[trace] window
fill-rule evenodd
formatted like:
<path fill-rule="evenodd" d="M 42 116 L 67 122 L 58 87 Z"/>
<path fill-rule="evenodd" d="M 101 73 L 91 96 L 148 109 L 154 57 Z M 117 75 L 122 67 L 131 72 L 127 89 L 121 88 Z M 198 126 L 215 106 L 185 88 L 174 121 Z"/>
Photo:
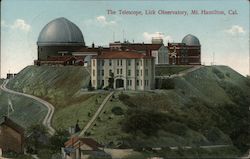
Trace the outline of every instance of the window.
<path fill-rule="evenodd" d="M 102 80 L 102 84 L 100 85 L 104 86 L 104 80 Z"/>
<path fill-rule="evenodd" d="M 139 70 L 137 70 L 137 76 L 139 76 Z"/>
<path fill-rule="evenodd" d="M 132 80 L 130 80 L 130 86 L 132 86 Z"/>
<path fill-rule="evenodd" d="M 102 66 L 104 66 L 105 61 L 103 59 L 102 62 Z"/>
<path fill-rule="evenodd" d="M 142 85 L 142 80 L 140 80 L 141 82 L 141 87 Z"/>
<path fill-rule="evenodd" d="M 142 75 L 142 69 L 141 71 L 141 77 Z"/>
<path fill-rule="evenodd" d="M 128 79 L 127 82 L 128 87 L 130 84 Z"/>
<path fill-rule="evenodd" d="M 147 59 L 145 60 L 146 66 L 148 66 L 148 60 Z"/>
<path fill-rule="evenodd" d="M 112 60 L 110 58 L 109 62 L 109 66 L 112 66 Z"/>
<path fill-rule="evenodd" d="M 137 86 L 139 86 L 139 80 L 137 80 Z"/>
<path fill-rule="evenodd" d="M 103 72 L 101 73 L 103 77 L 104 75 L 104 70 L 100 70 Z"/>
<path fill-rule="evenodd" d="M 138 67 L 139 65 L 139 61 L 137 59 L 136 64 Z"/>
<path fill-rule="evenodd" d="M 95 76 L 95 70 L 93 70 L 93 76 Z"/>
<path fill-rule="evenodd" d="M 128 76 L 131 76 L 131 70 L 128 70 Z"/>
<path fill-rule="evenodd" d="M 120 60 L 120 64 L 122 67 L 122 60 Z"/>
<path fill-rule="evenodd" d="M 95 59 L 91 62 L 93 62 L 93 66 L 95 66 Z"/>
<path fill-rule="evenodd" d="M 128 62 L 128 66 L 131 66 L 131 60 L 129 58 Z"/>
<path fill-rule="evenodd" d="M 122 74 L 122 69 L 120 69 L 120 74 Z"/>
<path fill-rule="evenodd" d="M 117 60 L 117 66 L 119 66 L 119 60 Z"/>
<path fill-rule="evenodd" d="M 119 74 L 119 69 L 117 69 L 117 74 Z"/>
<path fill-rule="evenodd" d="M 145 76 L 148 76 L 148 69 L 145 69 Z"/>
<path fill-rule="evenodd" d="M 112 70 L 110 68 L 109 72 L 109 76 L 113 75 L 112 74 Z"/>

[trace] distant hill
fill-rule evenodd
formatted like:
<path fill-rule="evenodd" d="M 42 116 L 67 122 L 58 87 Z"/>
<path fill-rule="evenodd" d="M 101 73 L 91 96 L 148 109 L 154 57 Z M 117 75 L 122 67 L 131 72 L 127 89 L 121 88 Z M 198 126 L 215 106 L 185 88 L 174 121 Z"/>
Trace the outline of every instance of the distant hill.
<path fill-rule="evenodd" d="M 101 114 L 88 132 L 87 135 L 111 147 L 138 147 L 142 146 L 156 147 L 193 145 L 191 146 L 204 145 L 233 144 L 237 146 L 239 150 L 245 149 L 247 144 L 249 135 L 246 128 L 249 126 L 248 116 L 249 116 L 248 106 L 250 105 L 250 83 L 249 79 L 241 75 L 227 66 L 206 66 L 188 74 L 182 77 L 177 77 L 168 81 L 173 85 L 173 89 L 155 90 L 145 92 L 137 91 L 130 91 L 116 92 L 107 104 Z M 9 82 L 8 87 L 23 92 L 35 95 L 47 100 L 56 106 L 56 111 L 53 120 L 53 125 L 57 128 L 67 128 L 74 125 L 79 118 L 81 129 L 90 118 L 106 95 L 105 93 L 89 93 L 83 90 L 88 86 L 90 76 L 87 69 L 80 67 L 69 67 L 29 66 L 20 72 L 16 78 Z M 168 75 L 169 69 L 165 70 L 155 70 L 160 75 Z M 170 69 L 170 74 L 174 71 L 183 71 L 186 67 Z M 232 150 L 234 154 L 237 151 Z"/>

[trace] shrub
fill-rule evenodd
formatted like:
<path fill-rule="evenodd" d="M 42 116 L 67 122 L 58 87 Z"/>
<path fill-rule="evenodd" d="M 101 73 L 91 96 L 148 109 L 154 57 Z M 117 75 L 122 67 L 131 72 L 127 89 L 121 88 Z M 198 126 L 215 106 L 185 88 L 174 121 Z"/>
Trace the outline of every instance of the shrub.
<path fill-rule="evenodd" d="M 188 129 L 187 126 L 181 123 L 173 121 L 174 122 L 169 122 L 171 123 L 167 124 L 167 131 L 172 133 L 174 134 L 176 134 L 180 136 L 186 135 L 185 134 Z"/>
<path fill-rule="evenodd" d="M 129 97 L 127 94 L 122 93 L 120 94 L 119 95 L 119 100 L 123 101 L 130 98 Z"/>
<path fill-rule="evenodd" d="M 164 79 L 162 80 L 162 84 L 161 88 L 164 89 L 174 89 L 175 87 L 175 83 L 173 79 Z"/>
<path fill-rule="evenodd" d="M 118 107 L 113 107 L 111 111 L 112 111 L 113 114 L 118 115 L 123 115 L 124 113 L 122 108 Z"/>
<path fill-rule="evenodd" d="M 230 78 L 230 73 L 228 72 L 227 71 L 226 76 Z"/>

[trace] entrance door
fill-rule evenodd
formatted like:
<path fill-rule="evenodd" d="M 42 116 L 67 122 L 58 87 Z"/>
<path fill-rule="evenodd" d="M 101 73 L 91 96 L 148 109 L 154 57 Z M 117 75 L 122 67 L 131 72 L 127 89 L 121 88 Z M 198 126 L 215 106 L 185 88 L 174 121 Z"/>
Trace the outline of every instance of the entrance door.
<path fill-rule="evenodd" d="M 116 88 L 123 88 L 124 86 L 124 80 L 120 79 L 116 79 Z"/>

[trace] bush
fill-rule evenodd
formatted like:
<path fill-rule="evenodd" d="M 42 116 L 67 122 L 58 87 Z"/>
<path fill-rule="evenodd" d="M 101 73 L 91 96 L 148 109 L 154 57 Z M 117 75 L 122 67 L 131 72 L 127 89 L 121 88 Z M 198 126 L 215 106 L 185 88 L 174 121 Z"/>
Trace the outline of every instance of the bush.
<path fill-rule="evenodd" d="M 94 89 L 94 87 L 92 87 L 92 83 L 90 79 L 88 87 L 88 91 L 93 91 Z"/>
<path fill-rule="evenodd" d="M 119 100 L 123 101 L 129 99 L 129 96 L 126 94 L 122 93 L 120 94 L 119 95 Z"/>
<path fill-rule="evenodd" d="M 175 83 L 173 79 L 164 79 L 163 78 L 162 83 L 161 89 L 174 89 L 175 87 Z"/>
<path fill-rule="evenodd" d="M 166 125 L 168 126 L 166 127 L 168 132 L 181 136 L 185 135 L 187 130 L 188 130 L 188 127 L 185 125 L 181 123 L 173 121 L 174 122 L 172 122 Z"/>
<path fill-rule="evenodd" d="M 162 128 L 163 125 L 167 122 L 168 122 L 168 119 L 165 114 L 157 112 L 155 112 L 151 110 L 133 110 L 135 109 L 128 111 L 128 116 L 126 116 L 124 123 L 123 121 L 122 130 L 124 131 L 136 135 L 140 132 L 141 132 L 146 135 L 151 135 L 156 134 L 158 130 Z"/>
<path fill-rule="evenodd" d="M 113 114 L 118 115 L 124 115 L 124 112 L 122 108 L 118 107 L 113 107 L 112 110 L 111 110 Z"/>

